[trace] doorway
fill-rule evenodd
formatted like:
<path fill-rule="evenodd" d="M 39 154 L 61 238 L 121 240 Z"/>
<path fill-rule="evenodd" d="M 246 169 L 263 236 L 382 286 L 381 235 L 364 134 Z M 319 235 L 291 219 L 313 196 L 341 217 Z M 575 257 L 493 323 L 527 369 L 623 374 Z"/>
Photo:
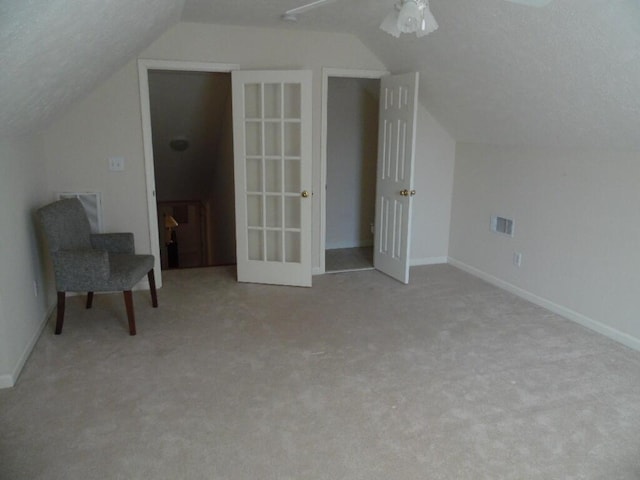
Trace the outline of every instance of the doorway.
<path fill-rule="evenodd" d="M 337 272 L 373 269 L 373 251 L 378 133 L 378 120 L 380 80 L 376 78 L 329 76 L 327 80 L 326 113 L 326 195 L 325 209 L 326 215 L 324 258 L 325 272 Z"/>
<path fill-rule="evenodd" d="M 166 70 L 148 70 L 148 78 L 159 244 L 161 269 L 228 265 L 235 264 L 235 231 L 233 173 L 233 138 L 231 104 L 231 75 L 227 72 L 213 72 Z"/>

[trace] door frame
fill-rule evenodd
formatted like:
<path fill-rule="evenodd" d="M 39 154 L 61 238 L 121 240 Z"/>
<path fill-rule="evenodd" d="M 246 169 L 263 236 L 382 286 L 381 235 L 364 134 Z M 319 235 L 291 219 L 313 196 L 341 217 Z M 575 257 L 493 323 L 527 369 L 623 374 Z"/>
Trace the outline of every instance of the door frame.
<path fill-rule="evenodd" d="M 326 227 L 326 193 L 327 171 L 327 136 L 328 92 L 329 77 L 355 78 L 378 79 L 390 74 L 390 71 L 380 70 L 367 70 L 336 68 L 322 68 L 322 98 L 321 107 L 322 111 L 321 128 L 321 147 L 320 200 L 320 230 L 319 235 L 320 263 L 319 267 L 314 267 L 312 274 L 325 274 L 325 267 Z"/>
<path fill-rule="evenodd" d="M 149 236 L 151 247 L 151 252 L 155 258 L 154 266 L 156 282 L 158 287 L 162 287 L 162 274 L 160 260 L 160 244 L 157 215 L 156 192 L 151 121 L 148 70 L 161 70 L 195 72 L 217 72 L 228 73 L 241 67 L 237 64 L 233 64 L 206 62 L 196 62 L 169 60 L 137 59 L 142 127 L 143 147 L 147 196 L 147 207 L 149 226 Z"/>

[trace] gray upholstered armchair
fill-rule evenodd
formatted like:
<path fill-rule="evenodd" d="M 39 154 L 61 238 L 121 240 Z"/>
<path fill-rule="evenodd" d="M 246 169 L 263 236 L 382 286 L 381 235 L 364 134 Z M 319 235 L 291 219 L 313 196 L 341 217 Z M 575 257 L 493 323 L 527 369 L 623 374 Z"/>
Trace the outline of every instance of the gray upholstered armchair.
<path fill-rule="evenodd" d="M 129 326 L 130 335 L 136 335 L 136 329 L 131 288 L 147 274 L 149 282 L 153 308 L 158 306 L 153 267 L 154 263 L 154 255 L 135 255 L 134 250 L 134 239 L 132 233 L 92 234 L 87 216 L 79 200 L 74 198 L 55 202 L 39 209 L 37 215 L 42 225 L 52 259 L 57 291 L 57 317 L 55 334 L 61 334 L 64 318 L 66 292 L 87 292 L 86 308 L 91 308 L 94 292 L 123 291 Z"/>

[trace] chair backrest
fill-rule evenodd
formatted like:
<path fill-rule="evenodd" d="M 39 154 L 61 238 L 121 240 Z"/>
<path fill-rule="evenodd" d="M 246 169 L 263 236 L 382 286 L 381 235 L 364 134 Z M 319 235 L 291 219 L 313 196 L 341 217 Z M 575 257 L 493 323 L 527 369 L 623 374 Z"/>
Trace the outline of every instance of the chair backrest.
<path fill-rule="evenodd" d="M 81 202 L 76 198 L 70 198 L 57 201 L 41 208 L 36 212 L 39 218 L 47 238 L 48 245 L 51 252 L 56 252 L 60 250 L 91 249 L 91 236 L 90 224 Z"/>

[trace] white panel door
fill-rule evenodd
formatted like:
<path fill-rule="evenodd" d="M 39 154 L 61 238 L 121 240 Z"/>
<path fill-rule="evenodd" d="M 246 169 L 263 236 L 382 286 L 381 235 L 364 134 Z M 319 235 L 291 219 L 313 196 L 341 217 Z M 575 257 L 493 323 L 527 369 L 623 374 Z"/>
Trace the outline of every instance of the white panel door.
<path fill-rule="evenodd" d="M 234 141 L 234 160 L 237 260 L 237 281 L 300 286 L 311 286 L 311 91 L 312 75 L 310 71 L 232 71 L 232 82 Z"/>
<path fill-rule="evenodd" d="M 409 280 L 411 217 L 412 200 L 415 193 L 413 186 L 413 175 L 418 87 L 418 73 L 382 77 L 381 83 L 379 118 L 378 157 L 376 193 L 376 211 L 374 245 L 374 264 L 375 268 L 406 284 Z"/>

